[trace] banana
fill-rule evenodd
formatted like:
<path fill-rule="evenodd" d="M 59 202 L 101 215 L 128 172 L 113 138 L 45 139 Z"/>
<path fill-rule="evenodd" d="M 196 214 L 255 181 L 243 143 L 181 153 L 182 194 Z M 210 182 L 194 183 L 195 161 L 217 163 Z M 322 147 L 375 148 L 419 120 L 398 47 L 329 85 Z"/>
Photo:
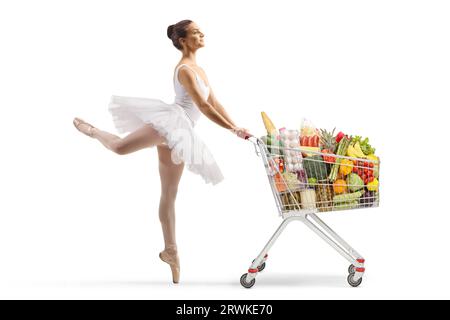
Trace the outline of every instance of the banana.
<path fill-rule="evenodd" d="M 356 151 L 352 145 L 349 145 L 348 149 L 347 150 L 347 156 L 354 158 L 359 158 Z"/>
<path fill-rule="evenodd" d="M 378 163 L 379 160 L 378 157 L 373 154 L 371 154 L 367 156 L 367 160 L 368 159 L 375 161 L 375 163 Z"/>
<path fill-rule="evenodd" d="M 366 155 L 362 152 L 359 142 L 357 142 L 354 144 L 354 148 L 356 152 L 356 154 L 358 157 L 359 158 L 366 158 Z"/>

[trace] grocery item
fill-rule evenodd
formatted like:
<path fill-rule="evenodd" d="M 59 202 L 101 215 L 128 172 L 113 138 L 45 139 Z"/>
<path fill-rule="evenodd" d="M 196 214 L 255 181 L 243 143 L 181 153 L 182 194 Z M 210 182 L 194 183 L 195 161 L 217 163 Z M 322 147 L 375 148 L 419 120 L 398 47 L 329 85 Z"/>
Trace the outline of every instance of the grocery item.
<path fill-rule="evenodd" d="M 353 169 L 353 161 L 347 159 L 343 159 L 341 162 L 339 170 L 339 174 L 340 173 L 345 176 L 351 173 Z"/>
<path fill-rule="evenodd" d="M 274 161 L 280 173 L 281 173 L 285 172 L 285 166 L 284 159 L 281 157 L 277 158 L 275 158 Z"/>
<path fill-rule="evenodd" d="M 373 174 L 374 178 L 379 178 L 379 161 L 378 157 L 373 154 L 369 154 L 368 156 L 367 154 L 367 159 L 374 161 L 375 161 L 374 165 L 373 166 Z"/>
<path fill-rule="evenodd" d="M 300 210 L 301 208 L 300 203 L 301 205 L 301 196 L 299 191 L 290 192 L 288 191 L 280 194 L 280 198 L 283 206 L 285 210 Z"/>
<path fill-rule="evenodd" d="M 285 148 L 288 148 L 292 150 L 286 150 L 284 155 L 285 157 L 285 165 L 288 172 L 296 172 L 303 169 L 302 164 L 302 154 L 298 151 L 299 147 L 299 132 L 296 130 L 288 130 L 284 129 L 280 129 L 280 139 Z"/>
<path fill-rule="evenodd" d="M 363 141 L 361 136 L 356 136 L 357 141 L 361 151 L 366 155 L 373 154 L 375 153 L 375 148 L 372 147 L 369 143 L 369 138 L 366 137 Z"/>
<path fill-rule="evenodd" d="M 354 209 L 359 207 L 359 201 L 357 200 L 353 200 L 355 201 L 347 202 L 341 202 L 334 204 L 333 205 L 333 211 L 343 210 Z"/>
<path fill-rule="evenodd" d="M 299 183 L 299 188 L 304 189 L 302 188 L 306 188 L 307 184 L 307 176 L 306 172 L 303 168 L 297 172 L 297 178 L 300 184 Z"/>
<path fill-rule="evenodd" d="M 274 180 L 275 186 L 278 192 L 283 192 L 287 190 L 287 186 L 285 182 L 283 180 L 280 173 L 278 173 L 273 176 Z"/>
<path fill-rule="evenodd" d="M 301 201 L 301 205 L 302 209 L 312 209 L 316 208 L 316 194 L 314 190 L 314 189 L 307 188 L 307 189 L 302 190 L 300 191 Z"/>
<path fill-rule="evenodd" d="M 333 196 L 333 203 L 344 202 L 351 202 L 359 199 L 363 194 L 363 193 L 359 191 L 357 192 L 342 194 Z"/>
<path fill-rule="evenodd" d="M 299 181 L 297 179 L 297 174 L 288 172 L 284 172 L 286 173 L 282 173 L 282 176 L 286 182 L 287 183 L 287 187 L 292 190 L 297 189 L 299 185 Z"/>
<path fill-rule="evenodd" d="M 312 155 L 314 156 L 307 157 L 303 159 L 303 168 L 305 169 L 307 177 L 310 178 L 315 178 L 319 180 L 323 180 L 327 177 L 328 171 L 327 164 L 324 163 L 323 160 L 322 156 L 318 155 Z"/>
<path fill-rule="evenodd" d="M 343 132 L 339 132 L 336 137 L 336 142 L 339 143 L 345 135 L 344 134 Z"/>
<path fill-rule="evenodd" d="M 328 132 L 328 131 L 324 129 L 320 129 L 320 146 L 323 152 L 324 149 L 328 151 L 328 153 L 333 153 L 336 149 L 337 145 L 336 138 L 334 135 L 335 127 L 332 132 Z"/>
<path fill-rule="evenodd" d="M 361 158 L 365 158 L 366 156 L 361 149 L 359 142 L 357 142 L 354 144 L 354 148 L 357 153 L 356 154 L 357 156 Z"/>
<path fill-rule="evenodd" d="M 314 126 L 312 122 L 305 118 L 303 118 L 302 121 L 301 125 L 301 129 L 300 136 L 313 136 L 317 134 L 317 130 L 315 126 Z"/>
<path fill-rule="evenodd" d="M 339 179 L 333 183 L 333 190 L 335 194 L 341 194 L 346 192 L 347 190 L 347 185 L 345 180 Z"/>
<path fill-rule="evenodd" d="M 302 156 L 305 157 L 309 157 L 315 155 L 315 154 L 320 152 L 320 148 L 318 147 L 301 146 L 300 148 L 302 152 L 301 153 Z M 314 152 L 316 153 L 313 153 Z"/>
<path fill-rule="evenodd" d="M 333 155 L 327 156 L 323 155 L 323 158 L 325 162 L 331 164 L 335 162 L 336 158 L 337 157 L 331 156 Z M 321 153 L 330 154 L 334 154 L 333 152 L 328 149 L 323 149 L 322 148 Z"/>
<path fill-rule="evenodd" d="M 315 184 L 316 198 L 316 205 L 318 209 L 319 212 L 324 212 L 331 211 L 332 209 L 333 201 L 332 203 L 333 191 L 331 185 L 329 185 L 327 180 L 321 180 L 323 181 L 318 181 L 316 185 Z"/>
<path fill-rule="evenodd" d="M 367 185 L 367 189 L 370 191 L 378 191 L 378 187 L 379 183 L 377 178 L 373 178 L 375 179 L 373 181 L 368 183 Z"/>
<path fill-rule="evenodd" d="M 346 155 L 353 158 L 365 158 L 365 155 L 363 154 L 358 154 L 358 152 L 351 143 L 348 147 Z"/>
<path fill-rule="evenodd" d="M 274 133 L 266 136 L 265 140 L 266 142 L 267 148 L 270 154 L 278 155 L 282 155 L 283 153 L 283 144 L 280 139 L 280 137 L 274 130 Z"/>
<path fill-rule="evenodd" d="M 359 200 L 361 206 L 364 207 L 372 207 L 377 200 L 377 193 L 374 191 L 364 191 L 364 193 L 360 199 Z"/>
<path fill-rule="evenodd" d="M 352 192 L 354 192 L 360 190 L 364 188 L 364 182 L 361 177 L 358 174 L 352 173 L 348 175 L 347 178 L 346 183 L 347 181 L 348 189 Z"/>
<path fill-rule="evenodd" d="M 348 147 L 352 139 L 345 136 L 339 141 L 337 149 L 336 154 L 342 156 L 346 154 L 347 152 Z M 338 171 L 340 163 L 342 160 L 342 158 L 337 158 L 335 162 L 332 166 L 332 168 L 328 178 L 329 178 L 330 181 L 334 182 L 337 178 Z"/>
<path fill-rule="evenodd" d="M 265 112 L 261 112 L 262 119 L 268 135 L 273 135 L 275 131 L 275 135 L 276 133 L 276 128 L 271 120 L 267 115 Z"/>
<path fill-rule="evenodd" d="M 315 147 L 319 147 L 320 138 L 316 133 L 316 135 L 310 136 L 305 136 L 301 137 L 299 141 L 301 146 Z"/>
<path fill-rule="evenodd" d="M 300 146 L 315 147 L 319 147 L 320 139 L 318 132 L 318 131 L 314 125 L 308 120 L 304 118 L 303 117 L 302 121 L 300 133 L 300 141 L 299 139 Z"/>
<path fill-rule="evenodd" d="M 378 157 L 374 154 L 369 154 L 368 156 L 367 154 L 367 159 L 374 161 L 376 162 L 374 163 L 378 163 L 379 161 Z"/>

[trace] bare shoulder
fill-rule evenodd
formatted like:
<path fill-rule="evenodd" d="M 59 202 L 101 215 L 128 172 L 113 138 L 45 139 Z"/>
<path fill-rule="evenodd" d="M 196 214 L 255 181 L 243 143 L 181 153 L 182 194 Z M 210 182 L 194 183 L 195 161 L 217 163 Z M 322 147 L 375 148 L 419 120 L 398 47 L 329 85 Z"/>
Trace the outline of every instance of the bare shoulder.
<path fill-rule="evenodd" d="M 196 105 L 201 109 L 203 109 L 207 102 L 204 98 L 202 93 L 199 87 L 198 88 L 196 77 L 194 72 L 188 68 L 180 68 L 178 74 L 178 80 L 188 93 Z"/>
<path fill-rule="evenodd" d="M 195 80 L 195 75 L 193 71 L 188 68 L 179 68 L 178 73 L 178 79 L 183 85 L 186 84 L 190 84 L 194 82 Z"/>

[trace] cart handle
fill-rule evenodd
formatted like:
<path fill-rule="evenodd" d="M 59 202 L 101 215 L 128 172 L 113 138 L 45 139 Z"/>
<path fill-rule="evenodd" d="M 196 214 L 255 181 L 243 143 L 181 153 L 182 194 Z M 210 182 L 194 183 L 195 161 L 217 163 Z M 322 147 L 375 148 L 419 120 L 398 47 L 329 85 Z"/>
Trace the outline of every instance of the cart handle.
<path fill-rule="evenodd" d="M 251 134 L 250 134 L 246 136 L 245 135 L 245 140 L 247 140 L 251 142 L 254 146 L 256 155 L 259 156 L 260 154 L 260 152 L 258 150 L 258 146 L 262 145 L 263 143 L 264 142 L 260 139 Z"/>

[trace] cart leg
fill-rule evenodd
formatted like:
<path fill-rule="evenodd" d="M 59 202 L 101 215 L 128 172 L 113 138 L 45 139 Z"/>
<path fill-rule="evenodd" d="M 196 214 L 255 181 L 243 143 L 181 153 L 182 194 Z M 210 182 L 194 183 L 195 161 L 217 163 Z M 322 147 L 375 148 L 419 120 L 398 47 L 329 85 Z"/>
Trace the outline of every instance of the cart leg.
<path fill-rule="evenodd" d="M 364 265 L 365 260 L 349 245 L 321 220 L 315 215 L 311 213 L 311 219 L 324 229 L 324 231 L 320 229 L 316 224 L 309 220 L 307 215 L 302 220 L 306 225 L 323 239 L 338 252 L 351 263 L 352 263 L 354 267 L 351 273 L 354 277 L 352 278 L 356 283 L 363 275 L 365 270 Z M 325 230 L 328 234 L 324 233 Z"/>
<path fill-rule="evenodd" d="M 346 242 L 324 222 L 315 214 L 309 214 L 310 217 L 321 227 L 326 231 L 328 232 L 331 237 L 345 249 L 349 252 L 352 257 L 355 257 L 355 260 L 359 260 L 363 260 L 362 256 L 355 250 Z M 355 267 L 358 267 L 360 265 L 355 264 Z M 359 263 L 359 261 L 355 262 Z"/>
<path fill-rule="evenodd" d="M 300 220 L 300 217 L 294 217 L 290 217 L 283 220 L 283 221 L 260 253 L 253 261 L 248 271 L 245 281 L 249 283 L 254 279 L 255 279 L 258 272 L 258 268 L 267 258 L 268 252 L 288 224 L 294 220 Z"/>

